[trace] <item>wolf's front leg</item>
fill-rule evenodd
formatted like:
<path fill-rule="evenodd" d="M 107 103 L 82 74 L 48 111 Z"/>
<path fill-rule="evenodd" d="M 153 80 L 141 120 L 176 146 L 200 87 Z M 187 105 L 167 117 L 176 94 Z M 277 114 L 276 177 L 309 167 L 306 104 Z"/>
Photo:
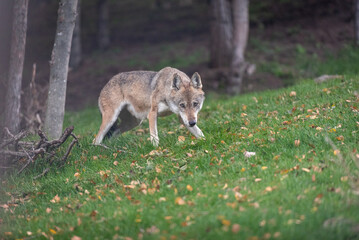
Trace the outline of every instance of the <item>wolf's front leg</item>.
<path fill-rule="evenodd" d="M 186 126 L 186 128 L 197 138 L 205 138 L 205 137 L 203 133 L 200 128 L 196 125 L 192 127 Z"/>
<path fill-rule="evenodd" d="M 157 129 L 157 111 L 154 111 L 152 109 L 148 115 L 149 123 L 150 133 L 150 137 L 152 144 L 156 147 L 158 146 L 159 142 L 158 134 Z"/>

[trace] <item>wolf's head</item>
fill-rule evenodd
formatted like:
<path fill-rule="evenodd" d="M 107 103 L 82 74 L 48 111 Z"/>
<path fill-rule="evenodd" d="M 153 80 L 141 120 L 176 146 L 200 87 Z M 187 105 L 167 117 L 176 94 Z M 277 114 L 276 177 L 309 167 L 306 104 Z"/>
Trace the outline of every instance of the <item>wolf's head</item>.
<path fill-rule="evenodd" d="M 187 126 L 192 127 L 196 125 L 197 121 L 197 117 L 198 113 L 201 109 L 205 98 L 202 89 L 202 85 L 200 76 L 196 71 L 190 79 L 186 75 L 182 74 L 181 75 L 176 73 L 173 75 L 170 98 L 168 100 L 168 104 L 171 110 L 175 113 L 179 115 L 183 123 Z"/>

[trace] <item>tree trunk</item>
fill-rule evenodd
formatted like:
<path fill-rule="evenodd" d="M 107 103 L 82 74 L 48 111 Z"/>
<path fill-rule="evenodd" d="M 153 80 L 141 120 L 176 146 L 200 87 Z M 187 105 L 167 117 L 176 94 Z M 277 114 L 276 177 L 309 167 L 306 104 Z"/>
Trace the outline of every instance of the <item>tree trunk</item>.
<path fill-rule="evenodd" d="M 359 46 L 359 0 L 356 0 L 355 3 L 355 41 L 357 46 Z"/>
<path fill-rule="evenodd" d="M 50 138 L 59 138 L 62 132 L 63 123 L 65 107 L 66 93 L 67 78 L 71 45 L 72 37 L 76 18 L 77 0 L 61 0 L 59 5 L 57 25 L 55 41 L 50 64 L 50 80 L 47 104 L 45 124 L 45 130 Z"/>
<path fill-rule="evenodd" d="M 26 36 L 27 24 L 27 20 L 28 0 L 15 0 L 13 7 L 13 15 L 12 34 L 11 41 L 10 60 L 7 89 L 5 103 L 6 101 L 5 110 L 5 118 L 4 125 L 9 129 L 12 134 L 17 134 L 20 129 L 20 111 L 22 76 L 25 53 Z"/>
<path fill-rule="evenodd" d="M 244 56 L 248 38 L 249 23 L 248 4 L 248 0 L 233 0 L 233 53 L 231 63 L 230 77 L 229 82 L 227 88 L 227 92 L 232 94 L 236 94 L 240 93 L 243 77 L 246 67 Z"/>
<path fill-rule="evenodd" d="M 211 0 L 211 13 L 212 17 L 211 24 L 211 32 L 210 55 L 210 68 L 228 67 L 231 61 L 232 41 L 232 21 L 230 4 L 228 0 Z"/>
<path fill-rule="evenodd" d="M 100 49 L 104 49 L 108 48 L 110 42 L 109 31 L 108 21 L 109 21 L 108 0 L 99 0 L 98 5 L 98 45 Z"/>
<path fill-rule="evenodd" d="M 78 0 L 77 14 L 76 19 L 73 35 L 71 47 L 70 60 L 69 64 L 70 68 L 76 69 L 80 64 L 82 60 L 82 54 L 81 35 L 81 0 Z"/>

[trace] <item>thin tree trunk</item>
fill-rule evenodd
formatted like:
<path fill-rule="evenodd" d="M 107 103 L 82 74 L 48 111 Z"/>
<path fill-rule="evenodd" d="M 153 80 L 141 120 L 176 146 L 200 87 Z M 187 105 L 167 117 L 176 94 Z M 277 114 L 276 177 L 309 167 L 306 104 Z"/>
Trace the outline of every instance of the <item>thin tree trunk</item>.
<path fill-rule="evenodd" d="M 228 0 L 211 0 L 211 13 L 212 17 L 211 28 L 210 58 L 210 68 L 228 67 L 231 61 L 232 41 L 232 20 L 230 4 Z"/>
<path fill-rule="evenodd" d="M 81 0 L 78 0 L 77 14 L 76 19 L 73 35 L 71 47 L 70 60 L 69 64 L 70 68 L 76 69 L 80 64 L 82 60 L 82 54 L 81 35 Z"/>
<path fill-rule="evenodd" d="M 229 83 L 227 87 L 227 91 L 232 94 L 236 94 L 240 93 L 243 77 L 246 67 L 245 59 L 244 56 L 248 38 L 249 23 L 248 4 L 249 4 L 248 0 L 233 0 L 233 54 L 231 63 L 231 67 Z"/>
<path fill-rule="evenodd" d="M 77 0 L 61 0 L 60 3 L 58 13 L 57 27 L 55 41 L 50 64 L 50 81 L 46 113 L 45 126 L 45 130 L 50 138 L 59 138 L 62 132 L 63 123 L 65 107 L 67 78 L 71 45 L 71 42 L 76 18 Z"/>
<path fill-rule="evenodd" d="M 100 49 L 105 49 L 109 46 L 110 42 L 109 31 L 109 23 L 108 25 L 109 20 L 109 16 L 108 1 L 106 0 L 99 0 L 98 5 L 98 45 Z"/>
<path fill-rule="evenodd" d="M 25 52 L 27 21 L 28 0 L 15 0 L 13 8 L 13 16 L 12 35 L 11 39 L 10 62 L 9 69 L 7 90 L 6 94 L 5 117 L 5 127 L 8 127 L 11 133 L 16 134 L 20 131 L 20 111 L 21 93 L 22 77 Z"/>
<path fill-rule="evenodd" d="M 356 0 L 355 3 L 355 41 L 357 46 L 359 46 L 359 0 Z"/>

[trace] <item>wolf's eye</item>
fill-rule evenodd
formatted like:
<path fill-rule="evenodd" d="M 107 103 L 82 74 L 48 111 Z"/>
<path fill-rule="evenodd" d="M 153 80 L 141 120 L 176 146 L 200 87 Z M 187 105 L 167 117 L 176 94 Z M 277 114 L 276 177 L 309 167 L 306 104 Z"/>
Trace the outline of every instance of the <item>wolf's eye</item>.
<path fill-rule="evenodd" d="M 181 103 L 180 106 L 181 108 L 185 108 L 185 104 L 183 103 Z"/>
<path fill-rule="evenodd" d="M 193 106 L 196 107 L 198 106 L 198 102 L 193 102 Z"/>

